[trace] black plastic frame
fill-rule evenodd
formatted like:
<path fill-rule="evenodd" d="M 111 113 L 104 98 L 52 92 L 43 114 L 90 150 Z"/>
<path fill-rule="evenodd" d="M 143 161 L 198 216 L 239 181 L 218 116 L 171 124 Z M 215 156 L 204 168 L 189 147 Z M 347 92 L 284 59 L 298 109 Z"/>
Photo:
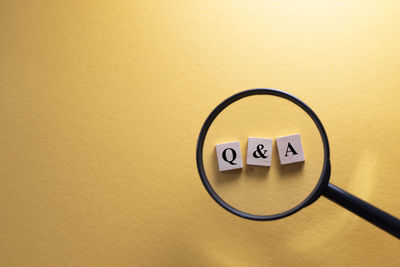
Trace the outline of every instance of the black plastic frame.
<path fill-rule="evenodd" d="M 323 193 L 330 177 L 330 159 L 329 142 L 324 127 L 317 116 L 312 109 L 299 99 L 285 92 L 273 89 L 261 88 L 256 89 L 252 89 L 240 92 L 228 98 L 218 105 L 210 114 L 205 121 L 201 129 L 198 139 L 196 153 L 196 159 L 198 171 L 203 184 L 210 195 L 217 203 L 230 212 L 236 215 L 247 219 L 263 221 L 280 219 L 288 216 L 296 212 L 309 205 L 319 198 Z M 215 191 L 210 184 L 205 172 L 203 162 L 203 148 L 206 136 L 210 126 L 217 116 L 229 105 L 241 99 L 253 95 L 271 95 L 280 97 L 288 100 L 300 107 L 311 117 L 318 129 L 321 137 L 324 149 L 324 161 L 322 171 L 318 183 L 310 194 L 298 205 L 293 208 L 281 213 L 270 215 L 257 215 L 244 212 L 231 206 L 222 199 Z"/>

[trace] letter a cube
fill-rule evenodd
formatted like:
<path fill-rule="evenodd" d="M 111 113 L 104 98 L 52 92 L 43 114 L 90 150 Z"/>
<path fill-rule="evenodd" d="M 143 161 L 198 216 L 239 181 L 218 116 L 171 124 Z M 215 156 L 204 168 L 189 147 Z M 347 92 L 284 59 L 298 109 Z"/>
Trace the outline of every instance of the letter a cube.
<path fill-rule="evenodd" d="M 287 136 L 276 138 L 276 141 L 280 162 L 282 165 L 305 161 L 303 149 L 299 133 L 294 135 Z"/>

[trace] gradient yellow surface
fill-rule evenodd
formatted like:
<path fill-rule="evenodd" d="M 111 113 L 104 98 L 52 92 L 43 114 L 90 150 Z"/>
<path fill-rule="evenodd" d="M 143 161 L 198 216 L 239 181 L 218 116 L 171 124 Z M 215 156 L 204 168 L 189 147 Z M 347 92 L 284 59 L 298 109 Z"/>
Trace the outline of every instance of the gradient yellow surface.
<path fill-rule="evenodd" d="M 213 107 L 228 96 L 241 90 L 262 87 L 281 89 L 299 97 L 315 110 L 324 124 L 330 141 L 332 168 L 331 182 L 393 214 L 400 218 L 400 144 L 399 140 L 400 128 L 400 3 L 396 1 L 157 1 L 1 1 L 0 6 L 0 212 L 0 266 L 337 266 L 400 266 L 400 244 L 398 240 L 324 198 L 294 215 L 279 221 L 257 222 L 241 219 L 223 210 L 208 196 L 198 176 L 195 163 L 195 144 L 202 123 Z M 236 123 L 245 125 L 245 117 Z"/>

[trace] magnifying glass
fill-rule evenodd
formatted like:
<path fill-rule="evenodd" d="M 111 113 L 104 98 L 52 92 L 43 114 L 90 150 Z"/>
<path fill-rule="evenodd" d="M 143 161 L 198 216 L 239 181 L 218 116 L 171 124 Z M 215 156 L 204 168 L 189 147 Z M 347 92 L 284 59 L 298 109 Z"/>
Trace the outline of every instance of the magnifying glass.
<path fill-rule="evenodd" d="M 203 184 L 210 195 L 218 204 L 230 212 L 243 218 L 262 221 L 281 219 L 295 213 L 314 202 L 322 195 L 396 237 L 400 239 L 400 220 L 389 214 L 330 183 L 329 182 L 331 170 L 329 144 L 326 132 L 320 120 L 310 107 L 297 98 L 285 92 L 277 90 L 260 88 L 243 91 L 226 99 L 215 108 L 206 119 L 201 129 L 198 139 L 196 153 L 196 159 L 198 171 Z M 252 166 L 243 162 L 243 168 L 229 171 L 219 171 L 217 164 L 216 145 L 221 143 L 239 141 L 241 151 L 246 151 L 247 137 L 269 138 L 273 139 L 292 134 L 300 134 L 305 158 L 304 162 L 285 165 L 280 165 L 276 142 L 272 146 L 271 167 Z M 238 156 L 230 153 L 231 161 L 233 156 Z"/>

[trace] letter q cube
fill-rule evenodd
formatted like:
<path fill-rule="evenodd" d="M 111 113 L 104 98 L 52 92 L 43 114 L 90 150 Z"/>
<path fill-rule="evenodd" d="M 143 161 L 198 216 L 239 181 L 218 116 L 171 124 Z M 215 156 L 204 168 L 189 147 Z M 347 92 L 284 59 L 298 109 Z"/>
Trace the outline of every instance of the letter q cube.
<path fill-rule="evenodd" d="M 242 156 L 241 153 L 240 144 L 239 140 L 234 142 L 224 143 L 216 145 L 216 151 L 218 162 L 219 171 L 225 171 L 230 170 L 239 169 L 243 168 Z"/>

